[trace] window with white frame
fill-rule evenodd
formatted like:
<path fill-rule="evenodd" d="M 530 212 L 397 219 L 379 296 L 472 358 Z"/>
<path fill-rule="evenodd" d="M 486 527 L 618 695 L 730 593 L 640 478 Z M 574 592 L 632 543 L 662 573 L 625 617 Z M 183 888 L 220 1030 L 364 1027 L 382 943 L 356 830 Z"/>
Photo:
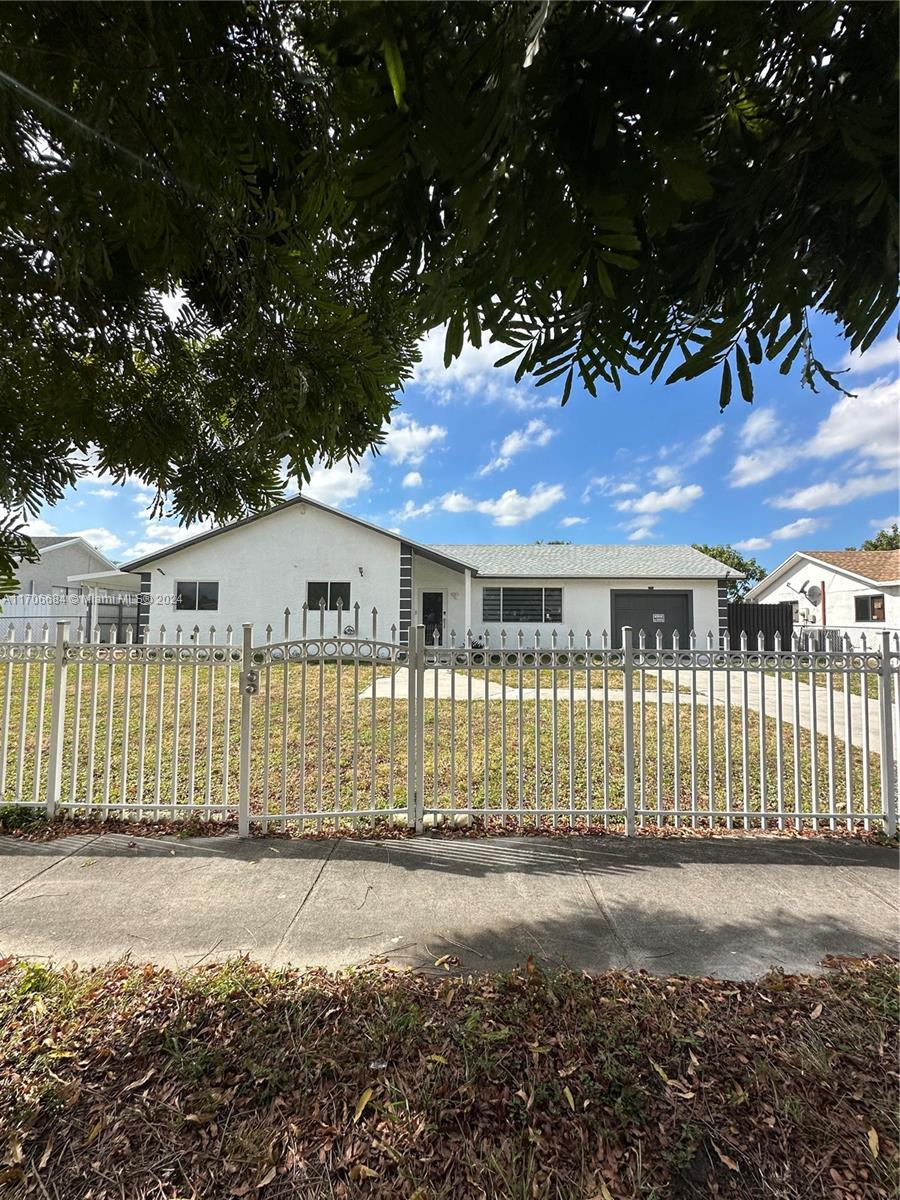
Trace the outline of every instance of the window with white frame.
<path fill-rule="evenodd" d="M 562 621 L 562 587 L 507 587 L 485 587 L 482 592 L 482 618 L 484 622 L 558 623 Z"/>
<path fill-rule="evenodd" d="M 857 622 L 883 622 L 885 618 L 884 594 L 873 594 L 855 596 L 855 617 Z"/>
<path fill-rule="evenodd" d="M 176 608 L 180 610 L 203 611 L 214 611 L 218 609 L 219 583 L 214 581 L 178 581 L 176 585 Z"/>
<path fill-rule="evenodd" d="M 307 606 L 312 611 L 317 611 L 323 606 L 330 611 L 336 611 L 340 607 L 344 613 L 350 610 L 351 590 L 350 581 L 309 581 L 307 585 Z"/>

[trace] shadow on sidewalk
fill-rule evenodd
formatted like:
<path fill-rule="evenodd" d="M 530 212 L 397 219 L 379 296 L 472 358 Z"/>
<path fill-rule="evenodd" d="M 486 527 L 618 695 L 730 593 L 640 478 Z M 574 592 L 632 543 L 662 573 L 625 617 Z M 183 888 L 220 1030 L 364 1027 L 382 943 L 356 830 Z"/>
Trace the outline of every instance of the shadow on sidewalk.
<path fill-rule="evenodd" d="M 586 865 L 605 874 L 633 873 L 651 869 L 679 870 L 691 865 L 752 865 L 898 869 L 897 850 L 849 839 L 794 839 L 758 836 L 696 839 L 671 837 L 569 836 L 450 837 L 430 834 L 412 838 L 354 840 L 350 838 L 288 839 L 259 837 L 243 840 L 231 834 L 213 838 L 154 838 L 114 833 L 73 835 L 45 843 L 0 836 L 0 876 L 4 859 L 58 860 L 74 854 L 95 858 L 140 858 L 254 861 L 273 860 L 388 862 L 412 871 L 429 871 L 473 877 L 502 873 L 553 875 L 578 873 Z"/>

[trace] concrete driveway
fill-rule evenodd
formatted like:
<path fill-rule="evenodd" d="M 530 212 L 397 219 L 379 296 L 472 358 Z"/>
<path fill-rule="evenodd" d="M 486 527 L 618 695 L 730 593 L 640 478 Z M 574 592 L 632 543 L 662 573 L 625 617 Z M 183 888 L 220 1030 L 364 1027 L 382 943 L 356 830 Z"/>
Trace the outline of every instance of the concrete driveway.
<path fill-rule="evenodd" d="M 788 729 L 793 724 L 794 698 L 791 681 L 764 674 L 761 685 L 759 672 L 747 672 L 747 708 L 752 713 L 759 715 L 761 693 L 764 697 L 766 717 L 774 721 L 779 687 L 781 691 L 783 725 Z M 850 693 L 850 737 L 854 748 L 861 749 L 864 737 L 864 705 L 868 710 L 868 743 L 871 754 L 880 754 L 879 700 Z M 817 686 L 815 690 L 816 731 L 818 736 L 826 736 L 831 710 L 834 715 L 834 738 L 841 742 L 846 741 L 845 692 Z M 453 700 L 457 703 L 469 703 L 467 672 L 427 670 L 424 679 L 425 699 Z M 696 683 L 696 708 L 707 708 L 711 691 L 714 704 L 721 707 L 726 704 L 726 680 L 723 671 L 714 672 L 712 690 L 709 681 L 709 672 L 699 671 Z M 658 673 L 647 671 L 645 683 L 645 700 L 647 704 L 675 705 L 675 672 L 662 671 L 663 680 L 671 690 L 660 690 Z M 487 697 L 492 702 L 505 698 L 510 702 L 533 702 L 538 694 L 533 687 L 519 689 L 514 682 L 508 682 L 505 689 L 501 683 L 488 680 Z M 799 727 L 811 731 L 813 723 L 812 688 L 802 682 L 799 691 L 797 710 Z M 589 694 L 584 687 L 569 690 L 567 676 L 560 671 L 557 687 L 557 702 L 586 703 Z M 604 696 L 602 684 L 592 687 L 590 698 L 593 705 L 624 702 L 624 691 L 610 688 Z M 733 711 L 744 708 L 743 672 L 732 672 L 730 701 Z M 408 668 L 397 668 L 394 679 L 395 702 L 405 703 L 408 695 Z M 688 672 L 681 671 L 678 680 L 678 702 L 682 711 L 688 711 L 692 703 Z M 391 697 L 391 678 L 385 675 L 375 681 L 375 698 Z M 481 702 L 486 698 L 483 677 L 472 678 L 472 701 Z M 358 693 L 361 700 L 372 699 L 371 683 Z M 540 694 L 544 703 L 552 700 L 552 688 L 543 687 Z M 636 685 L 634 695 L 640 696 Z"/>
<path fill-rule="evenodd" d="M 509 968 L 533 955 L 538 962 L 595 971 L 613 967 L 743 978 L 777 967 L 790 971 L 815 971 L 825 954 L 896 953 L 898 928 L 897 854 L 893 850 L 851 841 L 788 840 L 762 836 L 718 840 L 518 837 L 489 839 L 431 836 L 392 841 L 240 839 L 148 839 L 109 834 L 35 844 L 0 837 L 0 954 L 93 966 L 129 953 L 136 960 L 183 967 L 244 952 L 268 963 L 340 968 L 377 956 L 418 969 L 434 969 L 438 958 L 451 954 L 463 971 Z"/>

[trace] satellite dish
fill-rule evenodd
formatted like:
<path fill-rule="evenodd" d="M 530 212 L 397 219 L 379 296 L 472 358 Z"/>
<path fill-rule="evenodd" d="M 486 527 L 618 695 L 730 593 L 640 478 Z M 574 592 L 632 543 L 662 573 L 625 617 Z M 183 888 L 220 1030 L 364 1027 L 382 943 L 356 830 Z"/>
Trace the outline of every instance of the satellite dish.
<path fill-rule="evenodd" d="M 819 605 L 822 595 L 821 588 L 814 584 L 806 589 L 805 594 L 808 601 L 815 606 Z"/>

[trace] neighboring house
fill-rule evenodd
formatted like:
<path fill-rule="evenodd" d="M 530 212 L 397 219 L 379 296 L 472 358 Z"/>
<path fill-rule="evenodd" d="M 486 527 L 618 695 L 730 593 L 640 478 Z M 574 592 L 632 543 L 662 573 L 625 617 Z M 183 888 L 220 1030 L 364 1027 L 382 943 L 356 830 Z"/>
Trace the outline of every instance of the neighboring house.
<path fill-rule="evenodd" d="M 114 564 L 104 555 L 79 536 L 36 536 L 31 539 L 39 553 L 39 560 L 35 562 L 20 562 L 16 571 L 20 594 L 24 596 L 60 596 L 70 592 L 78 594 L 81 585 L 69 583 L 70 577 L 100 571 L 116 570 Z"/>
<path fill-rule="evenodd" d="M 410 624 L 424 623 L 428 640 L 448 644 L 452 632 L 461 644 L 469 628 L 478 635 L 488 629 L 492 645 L 499 645 L 501 629 L 506 629 L 510 646 L 520 628 L 532 645 L 536 629 L 547 646 L 554 629 L 563 645 L 570 628 L 580 640 L 589 628 L 597 646 L 604 629 L 619 643 L 621 625 L 644 628 L 652 645 L 659 630 L 668 645 L 676 628 L 685 644 L 692 628 L 704 645 L 708 632 L 725 628 L 725 580 L 735 572 L 688 546 L 468 545 L 424 545 L 300 495 L 269 511 L 194 537 L 128 563 L 104 580 L 111 586 L 136 585 L 147 599 L 141 608 L 154 633 L 162 623 L 170 631 L 180 624 L 186 637 L 197 624 L 205 637 L 211 624 L 220 633 L 231 624 L 237 641 L 242 622 L 254 623 L 254 641 L 262 641 L 270 623 L 274 641 L 283 637 L 283 609 L 292 610 L 292 636 L 299 635 L 302 605 L 310 605 L 309 633 L 318 633 L 320 600 L 326 602 L 326 632 L 335 632 L 337 603 L 343 604 L 342 627 L 352 626 L 354 605 L 360 604 L 360 634 L 371 633 L 371 609 L 378 608 L 378 636 L 389 641 L 393 625 L 400 640 L 407 640 Z"/>
<path fill-rule="evenodd" d="M 21 561 L 16 568 L 18 591 L 4 598 L 0 604 L 0 629 L 5 631 L 11 623 L 20 628 L 28 622 L 34 626 L 60 619 L 81 620 L 92 625 L 98 623 L 106 630 L 112 623 L 122 631 L 126 623 L 137 624 L 137 607 L 119 593 L 129 587 L 112 561 L 80 536 L 55 535 L 51 536 L 35 536 L 31 539 L 40 555 L 36 562 Z M 115 596 L 95 594 L 93 582 L 99 575 L 104 580 L 111 578 L 118 580 L 111 588 Z"/>
<path fill-rule="evenodd" d="M 748 601 L 763 603 L 790 602 L 794 605 L 794 627 L 823 627 L 849 634 L 854 645 L 858 645 L 860 636 L 864 631 L 870 644 L 873 636 L 885 629 L 892 631 L 900 630 L 900 550 L 876 551 L 798 551 L 773 571 L 744 597 Z"/>

